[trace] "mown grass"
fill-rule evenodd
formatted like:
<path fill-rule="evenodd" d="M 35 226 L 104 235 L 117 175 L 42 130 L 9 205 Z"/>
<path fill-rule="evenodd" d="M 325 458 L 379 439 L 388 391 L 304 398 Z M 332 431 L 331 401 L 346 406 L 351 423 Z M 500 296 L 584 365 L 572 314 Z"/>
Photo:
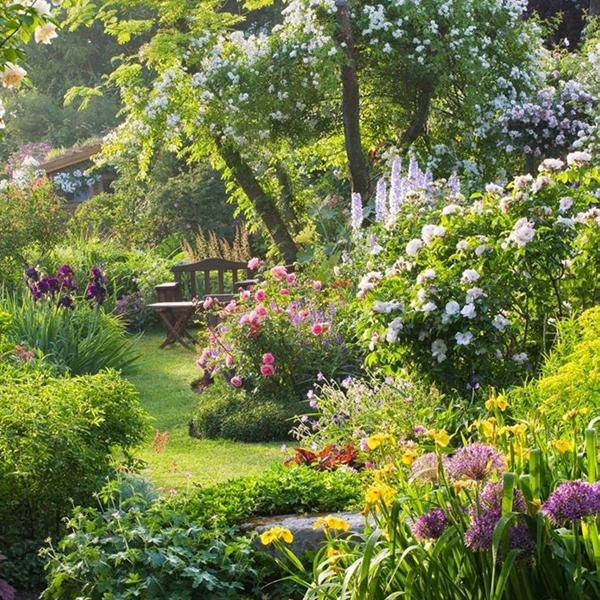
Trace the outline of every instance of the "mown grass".
<path fill-rule="evenodd" d="M 234 477 L 262 472 L 273 462 L 282 460 L 280 444 L 248 444 L 219 440 L 198 440 L 188 436 L 188 419 L 198 401 L 198 395 L 191 390 L 190 383 L 199 373 L 195 364 L 196 354 L 177 345 L 160 350 L 159 346 L 164 338 L 162 332 L 145 333 L 137 348 L 141 356 L 135 368 L 128 378 L 139 391 L 142 404 L 154 419 L 153 427 L 161 433 L 167 432 L 170 439 L 159 453 L 153 447 L 153 439 L 149 439 L 146 446 L 135 454 L 149 465 L 144 473 L 163 491 L 182 490 L 193 484 L 211 485 Z"/>

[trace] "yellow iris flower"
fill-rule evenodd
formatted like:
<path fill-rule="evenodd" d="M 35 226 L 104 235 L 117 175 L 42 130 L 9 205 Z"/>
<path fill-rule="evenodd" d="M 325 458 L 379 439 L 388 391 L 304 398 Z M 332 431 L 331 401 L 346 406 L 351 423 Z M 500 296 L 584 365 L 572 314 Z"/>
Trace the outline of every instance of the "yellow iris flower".
<path fill-rule="evenodd" d="M 274 527 L 261 534 L 260 538 L 262 545 L 269 545 L 277 540 L 281 540 L 288 544 L 293 542 L 293 535 L 289 529 L 281 527 Z"/>
<path fill-rule="evenodd" d="M 313 527 L 315 530 L 322 526 L 325 531 L 330 530 L 334 530 L 349 531 L 349 523 L 343 520 L 332 515 L 330 515 L 326 517 L 319 517 L 314 524 Z"/>

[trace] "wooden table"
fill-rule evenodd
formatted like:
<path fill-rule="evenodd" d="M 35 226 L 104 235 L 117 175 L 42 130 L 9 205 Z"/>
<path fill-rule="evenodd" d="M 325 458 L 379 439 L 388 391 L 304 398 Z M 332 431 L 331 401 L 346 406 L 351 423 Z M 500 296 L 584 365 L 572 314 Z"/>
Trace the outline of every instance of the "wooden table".
<path fill-rule="evenodd" d="M 166 330 L 167 336 L 160 346 L 160 348 L 164 348 L 174 343 L 178 342 L 187 349 L 192 349 L 197 342 L 187 331 L 187 326 L 193 315 L 196 308 L 196 303 L 189 301 L 180 301 L 176 302 L 159 302 L 148 305 L 155 309 L 162 321 Z"/>

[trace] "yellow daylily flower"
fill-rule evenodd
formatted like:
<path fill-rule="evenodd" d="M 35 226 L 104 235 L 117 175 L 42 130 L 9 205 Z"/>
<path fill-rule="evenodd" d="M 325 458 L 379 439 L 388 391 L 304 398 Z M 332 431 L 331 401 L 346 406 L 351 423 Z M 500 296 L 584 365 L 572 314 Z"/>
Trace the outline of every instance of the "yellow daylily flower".
<path fill-rule="evenodd" d="M 496 398 L 492 398 L 486 401 L 485 404 L 486 409 L 491 411 L 496 408 L 503 412 L 508 408 L 508 402 L 504 396 L 499 396 Z"/>
<path fill-rule="evenodd" d="M 449 444 L 451 437 L 444 428 L 439 431 L 432 429 L 427 432 L 429 436 L 433 439 L 436 445 L 441 447 L 445 447 Z"/>
<path fill-rule="evenodd" d="M 414 460 L 418 455 L 418 453 L 414 450 L 407 450 L 402 454 L 401 459 L 404 465 L 411 466 Z"/>
<path fill-rule="evenodd" d="M 343 520 L 332 515 L 330 515 L 326 517 L 319 517 L 314 524 L 313 527 L 315 530 L 322 526 L 325 531 L 330 530 L 334 530 L 349 531 L 349 523 Z"/>
<path fill-rule="evenodd" d="M 384 504 L 389 505 L 393 497 L 397 492 L 397 490 L 388 485 L 379 483 L 373 486 L 367 490 L 366 495 L 366 502 L 370 504 L 374 504 L 382 501 Z"/>
<path fill-rule="evenodd" d="M 268 545 L 278 540 L 282 540 L 287 543 L 292 543 L 293 539 L 293 535 L 289 529 L 281 527 L 274 527 L 262 533 L 260 537 L 261 543 L 264 545 Z"/>
<path fill-rule="evenodd" d="M 367 444 L 370 450 L 374 450 L 384 443 L 388 441 L 394 442 L 392 435 L 379 433 L 380 434 L 375 434 L 369 437 L 367 441 Z"/>
<path fill-rule="evenodd" d="M 572 441 L 564 438 L 559 439 L 551 441 L 551 445 L 560 453 L 563 454 L 568 452 L 572 452 L 574 449 L 574 445 Z"/>

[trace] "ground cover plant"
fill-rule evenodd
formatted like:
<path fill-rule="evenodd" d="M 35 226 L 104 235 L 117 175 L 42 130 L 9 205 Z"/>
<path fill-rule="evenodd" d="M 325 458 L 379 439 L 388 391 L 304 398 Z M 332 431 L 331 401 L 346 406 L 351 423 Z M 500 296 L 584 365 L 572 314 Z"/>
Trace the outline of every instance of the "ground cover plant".
<path fill-rule="evenodd" d="M 99 598 L 106 592 L 117 594 L 136 592 L 148 598 L 164 598 L 166 594 L 183 598 L 261 598 L 268 588 L 274 598 L 289 597 L 289 590 L 284 586 L 283 596 L 277 593 L 277 585 L 266 587 L 275 577 L 274 565 L 240 531 L 239 526 L 250 517 L 287 513 L 338 510 L 355 506 L 362 497 L 361 483 L 349 473 L 319 473 L 305 467 L 279 468 L 260 476 L 240 478 L 212 487 L 198 489 L 185 496 L 152 501 L 139 494 L 123 497 L 115 481 L 100 494 L 101 507 L 96 509 L 77 509 L 68 524 L 69 534 L 45 553 L 49 561 L 49 586 L 43 594 L 44 598 L 68 599 L 82 597 Z"/>

